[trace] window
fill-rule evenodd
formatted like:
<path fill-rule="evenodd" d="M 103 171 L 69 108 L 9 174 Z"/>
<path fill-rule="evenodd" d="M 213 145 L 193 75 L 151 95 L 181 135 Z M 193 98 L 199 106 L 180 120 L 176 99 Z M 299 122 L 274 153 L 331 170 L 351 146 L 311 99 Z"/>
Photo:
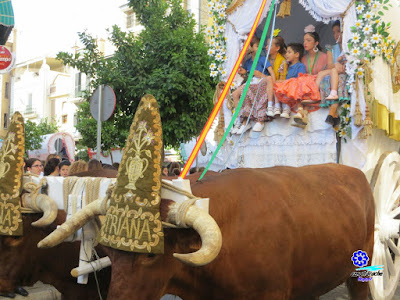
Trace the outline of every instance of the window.
<path fill-rule="evenodd" d="M 75 88 L 76 92 L 80 92 L 82 89 L 82 73 L 80 72 L 75 75 Z"/>
<path fill-rule="evenodd" d="M 7 82 L 5 84 L 5 98 L 8 99 L 9 99 L 9 96 L 10 84 L 11 83 Z"/>
<path fill-rule="evenodd" d="M 34 112 L 33 103 L 33 97 L 31 92 L 29 95 L 28 93 L 28 103 L 26 107 L 25 113 L 28 114 L 32 113 Z"/>
<path fill-rule="evenodd" d="M 86 76 L 86 74 L 80 72 L 76 74 L 75 75 L 75 97 L 80 97 L 83 95 L 82 91 L 86 90 L 88 87 L 90 78 Z"/>
<path fill-rule="evenodd" d="M 75 113 L 74 116 L 74 125 L 73 123 L 74 127 L 76 127 L 77 123 L 78 125 L 79 119 L 77 113 Z"/>
<path fill-rule="evenodd" d="M 4 113 L 4 119 L 3 128 L 6 129 L 7 129 L 8 123 L 8 117 L 7 113 Z"/>
<path fill-rule="evenodd" d="M 134 12 L 130 12 L 128 13 L 127 14 L 127 20 L 126 25 L 127 29 L 129 29 L 135 27 L 137 25 L 136 22 L 136 16 Z"/>
<path fill-rule="evenodd" d="M 68 120 L 68 115 L 62 115 L 62 124 L 67 124 Z"/>

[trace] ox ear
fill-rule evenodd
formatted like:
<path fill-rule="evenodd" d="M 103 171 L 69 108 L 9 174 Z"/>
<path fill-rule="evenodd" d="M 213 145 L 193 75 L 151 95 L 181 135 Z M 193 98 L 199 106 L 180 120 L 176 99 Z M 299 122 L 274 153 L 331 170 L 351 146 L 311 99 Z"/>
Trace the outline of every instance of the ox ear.
<path fill-rule="evenodd" d="M 21 201 L 20 197 L 21 191 L 24 161 L 23 159 L 25 148 L 24 121 L 22 116 L 18 111 L 12 117 L 8 133 L 0 151 L 0 192 L 1 196 L 0 203 L 0 234 L 3 235 L 18 236 L 22 235 L 23 231 L 21 212 Z"/>
<path fill-rule="evenodd" d="M 154 97 L 150 95 L 145 95 L 139 104 L 132 123 L 118 172 L 117 181 L 112 193 L 106 219 L 100 233 L 100 243 L 121 250 L 134 252 L 157 253 L 163 253 L 163 233 L 160 215 L 161 185 L 161 177 L 162 153 L 163 149 L 161 119 L 158 104 Z"/>

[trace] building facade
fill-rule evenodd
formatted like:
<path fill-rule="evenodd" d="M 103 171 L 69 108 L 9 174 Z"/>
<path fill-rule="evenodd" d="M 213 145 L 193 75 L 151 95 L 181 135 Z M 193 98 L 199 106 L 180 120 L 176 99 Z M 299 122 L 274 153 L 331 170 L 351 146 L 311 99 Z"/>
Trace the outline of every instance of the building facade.
<path fill-rule="evenodd" d="M 1 95 L 0 116 L 0 140 L 4 139 L 8 131 L 8 127 L 10 119 L 10 106 L 12 98 L 12 86 L 13 70 L 9 72 L 1 75 L 0 76 L 0 91 Z M 10 35 L 7 42 L 5 46 L 9 49 L 11 53 L 15 53 L 16 41 L 16 30 L 14 29 Z"/>

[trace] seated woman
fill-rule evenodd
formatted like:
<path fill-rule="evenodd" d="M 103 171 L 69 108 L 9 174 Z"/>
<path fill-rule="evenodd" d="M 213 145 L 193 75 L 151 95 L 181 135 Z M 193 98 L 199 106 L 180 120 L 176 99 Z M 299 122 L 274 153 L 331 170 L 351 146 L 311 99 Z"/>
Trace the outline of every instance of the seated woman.
<path fill-rule="evenodd" d="M 331 90 L 327 100 L 334 100 L 338 99 L 337 91 L 338 81 L 338 74 L 336 69 L 326 70 L 327 66 L 327 54 L 323 53 L 319 44 L 319 36 L 315 31 L 315 26 L 310 25 L 305 28 L 304 43 L 303 43 L 306 55 L 302 59 L 301 61 L 306 67 L 307 74 L 302 74 L 296 79 L 297 89 L 297 94 L 293 96 L 294 98 L 286 101 L 286 103 L 293 108 L 296 102 L 298 106 L 298 111 L 294 118 L 295 123 L 292 125 L 303 128 L 308 124 L 308 109 L 313 107 L 321 102 L 321 95 L 319 90 L 319 86 L 322 80 L 325 76 L 330 75 Z"/>
<path fill-rule="evenodd" d="M 240 123 L 232 129 L 231 133 L 241 134 L 251 128 L 249 123 L 246 127 L 245 125 L 248 118 L 255 120 L 256 123 L 252 130 L 257 132 L 262 130 L 267 117 L 266 115 L 267 103 L 268 99 L 272 99 L 273 95 L 273 85 L 275 78 L 273 70 L 270 64 L 264 56 L 260 56 L 253 78 L 245 98 L 240 114 Z M 250 43 L 252 58 L 246 61 L 243 68 L 239 68 L 238 74 L 244 75 L 250 71 L 259 45 L 259 40 L 254 40 Z M 242 85 L 232 94 L 235 107 L 239 101 L 240 97 L 243 92 L 245 85 Z M 255 99 L 257 101 L 253 111 L 250 116 L 250 113 Z"/>
<path fill-rule="evenodd" d="M 334 127 L 340 124 L 340 118 L 337 111 L 340 102 L 346 101 L 350 100 L 348 90 L 346 86 L 347 79 L 347 75 L 345 71 L 346 58 L 342 49 L 342 40 L 341 25 L 339 19 L 333 23 L 332 27 L 332 31 L 335 39 L 337 43 L 333 46 L 327 45 L 327 68 L 330 69 L 335 68 L 338 72 L 339 76 L 338 85 L 338 100 L 328 100 L 320 104 L 321 107 L 330 107 L 329 114 L 324 122 L 326 122 Z M 326 79 L 321 84 L 321 91 L 323 99 L 328 93 L 329 95 L 330 86 L 326 84 Z"/>

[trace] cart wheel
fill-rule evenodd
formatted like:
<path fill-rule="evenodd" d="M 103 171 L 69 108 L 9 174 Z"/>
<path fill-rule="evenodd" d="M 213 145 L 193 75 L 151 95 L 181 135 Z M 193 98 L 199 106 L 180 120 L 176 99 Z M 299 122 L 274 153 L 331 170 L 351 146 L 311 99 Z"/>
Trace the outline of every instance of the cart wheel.
<path fill-rule="evenodd" d="M 371 181 L 371 186 L 375 201 L 375 228 L 373 258 L 372 257 L 371 266 L 378 265 L 384 265 L 383 276 L 374 276 L 370 283 L 370 289 L 374 300 L 390 300 L 394 294 L 399 283 L 400 269 L 400 241 L 399 237 L 400 219 L 400 154 L 396 152 L 387 152 L 382 155 L 375 168 Z"/>

